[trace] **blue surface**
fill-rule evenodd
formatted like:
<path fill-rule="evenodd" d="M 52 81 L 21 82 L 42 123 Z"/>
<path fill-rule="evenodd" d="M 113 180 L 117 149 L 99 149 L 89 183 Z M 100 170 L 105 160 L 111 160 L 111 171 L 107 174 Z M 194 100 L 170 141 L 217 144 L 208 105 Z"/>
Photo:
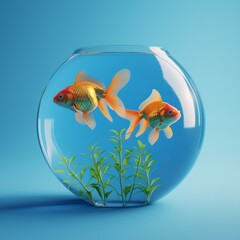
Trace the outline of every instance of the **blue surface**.
<path fill-rule="evenodd" d="M 0 182 L 0 239 L 68 239 L 72 238 L 87 239 L 174 239 L 240 239 L 240 162 L 239 90 L 240 20 L 240 1 L 202 1 L 110 1 L 71 1 L 71 3 L 55 1 L 0 1 L 0 12 L 1 33 L 0 42 L 0 79 L 1 83 L 0 154 L 1 167 Z M 42 156 L 37 142 L 36 125 L 36 116 L 38 104 L 41 94 L 51 76 L 58 66 L 69 57 L 74 50 L 82 46 L 97 44 L 134 44 L 157 45 L 164 47 L 188 70 L 199 89 L 204 103 L 206 115 L 206 132 L 204 145 L 198 160 L 192 171 L 181 185 L 166 197 L 150 207 L 126 209 L 96 209 L 80 203 L 64 188 L 52 174 Z"/>

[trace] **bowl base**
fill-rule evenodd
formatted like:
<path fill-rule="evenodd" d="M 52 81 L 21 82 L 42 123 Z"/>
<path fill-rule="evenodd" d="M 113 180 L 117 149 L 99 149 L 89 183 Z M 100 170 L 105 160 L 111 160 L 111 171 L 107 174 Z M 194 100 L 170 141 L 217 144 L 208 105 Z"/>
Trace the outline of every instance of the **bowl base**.
<path fill-rule="evenodd" d="M 109 201 L 105 204 L 104 204 L 101 202 L 97 202 L 93 205 L 97 207 L 114 208 L 121 208 L 138 207 L 145 206 L 150 204 L 150 203 L 143 201 L 133 201 L 129 202 L 126 204 L 124 204 L 120 201 Z"/>

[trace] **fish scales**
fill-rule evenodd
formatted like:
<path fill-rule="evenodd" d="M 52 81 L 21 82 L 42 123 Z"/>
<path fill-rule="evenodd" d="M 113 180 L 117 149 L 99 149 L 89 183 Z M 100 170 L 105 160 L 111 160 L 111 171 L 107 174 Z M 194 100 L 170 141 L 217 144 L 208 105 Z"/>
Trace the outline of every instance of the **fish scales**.
<path fill-rule="evenodd" d="M 94 87 L 96 84 L 88 83 L 83 83 L 81 84 L 75 84 L 70 87 L 70 91 L 71 89 L 74 93 L 76 98 L 75 100 L 75 104 L 79 110 L 83 111 L 84 112 L 89 112 L 93 110 L 97 107 L 98 103 L 97 97 L 96 94 Z"/>

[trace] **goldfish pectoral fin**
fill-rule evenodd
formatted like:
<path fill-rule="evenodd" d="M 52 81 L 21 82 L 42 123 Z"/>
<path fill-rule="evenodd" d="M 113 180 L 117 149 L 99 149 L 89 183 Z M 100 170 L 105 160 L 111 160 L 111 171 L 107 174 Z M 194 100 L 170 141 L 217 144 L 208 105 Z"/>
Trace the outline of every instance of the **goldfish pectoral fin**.
<path fill-rule="evenodd" d="M 123 103 L 117 95 L 120 90 L 127 84 L 130 78 L 130 72 L 128 69 L 124 69 L 115 74 L 111 83 L 107 89 L 106 90 L 106 95 L 105 99 L 109 105 L 120 117 L 124 117 L 125 115 L 125 107 Z"/>
<path fill-rule="evenodd" d="M 130 137 L 131 135 L 134 130 L 139 123 L 141 119 L 139 115 L 139 112 L 138 111 L 130 110 L 126 110 L 125 113 L 126 113 L 126 117 L 130 122 L 129 128 L 128 128 L 126 132 L 125 139 L 131 138 Z"/>
<path fill-rule="evenodd" d="M 80 111 L 74 103 L 72 106 L 73 108 L 76 112 L 80 112 Z"/>
<path fill-rule="evenodd" d="M 100 99 L 98 103 L 98 106 L 103 115 L 111 122 L 113 122 L 113 120 L 110 114 L 109 113 L 107 105 L 105 100 L 104 99 Z"/>
<path fill-rule="evenodd" d="M 88 112 L 83 112 L 83 119 L 86 124 L 92 129 L 94 129 L 96 125 L 96 123 L 94 117 Z"/>
<path fill-rule="evenodd" d="M 146 130 L 148 126 L 148 125 L 147 121 L 144 119 L 143 118 L 140 122 L 140 126 L 138 131 L 136 135 L 136 137 L 138 137 L 143 134 Z"/>
<path fill-rule="evenodd" d="M 157 141 L 159 137 L 159 132 L 161 132 L 157 129 L 153 129 L 149 134 L 148 139 L 149 143 L 152 145 Z"/>
<path fill-rule="evenodd" d="M 171 128 L 169 127 L 168 127 L 163 130 L 166 137 L 169 139 L 173 136 L 173 132 Z"/>
<path fill-rule="evenodd" d="M 149 104 L 152 102 L 157 101 L 162 101 L 162 99 L 160 93 L 155 89 L 153 89 L 149 97 L 145 100 L 139 105 L 139 109 L 143 109 L 144 108 Z"/>
<path fill-rule="evenodd" d="M 77 122 L 81 124 L 85 124 L 83 117 L 83 116 L 82 112 L 78 111 L 79 112 L 75 112 L 75 117 Z"/>

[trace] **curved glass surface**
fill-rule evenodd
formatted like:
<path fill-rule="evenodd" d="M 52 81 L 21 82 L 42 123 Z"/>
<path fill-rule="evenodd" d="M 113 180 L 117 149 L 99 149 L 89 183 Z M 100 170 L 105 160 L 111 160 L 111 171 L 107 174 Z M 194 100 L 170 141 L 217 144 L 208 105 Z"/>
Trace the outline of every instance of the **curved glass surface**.
<path fill-rule="evenodd" d="M 79 197 L 96 206 L 131 206 L 148 204 L 164 196 L 178 185 L 188 173 L 195 162 L 202 144 L 204 129 L 204 120 L 202 104 L 198 92 L 190 77 L 181 65 L 164 50 L 158 47 L 136 46 L 97 46 L 78 49 L 73 54 L 54 74 L 42 96 L 38 114 L 38 131 L 40 144 L 45 158 L 56 177 L 71 191 Z"/>

